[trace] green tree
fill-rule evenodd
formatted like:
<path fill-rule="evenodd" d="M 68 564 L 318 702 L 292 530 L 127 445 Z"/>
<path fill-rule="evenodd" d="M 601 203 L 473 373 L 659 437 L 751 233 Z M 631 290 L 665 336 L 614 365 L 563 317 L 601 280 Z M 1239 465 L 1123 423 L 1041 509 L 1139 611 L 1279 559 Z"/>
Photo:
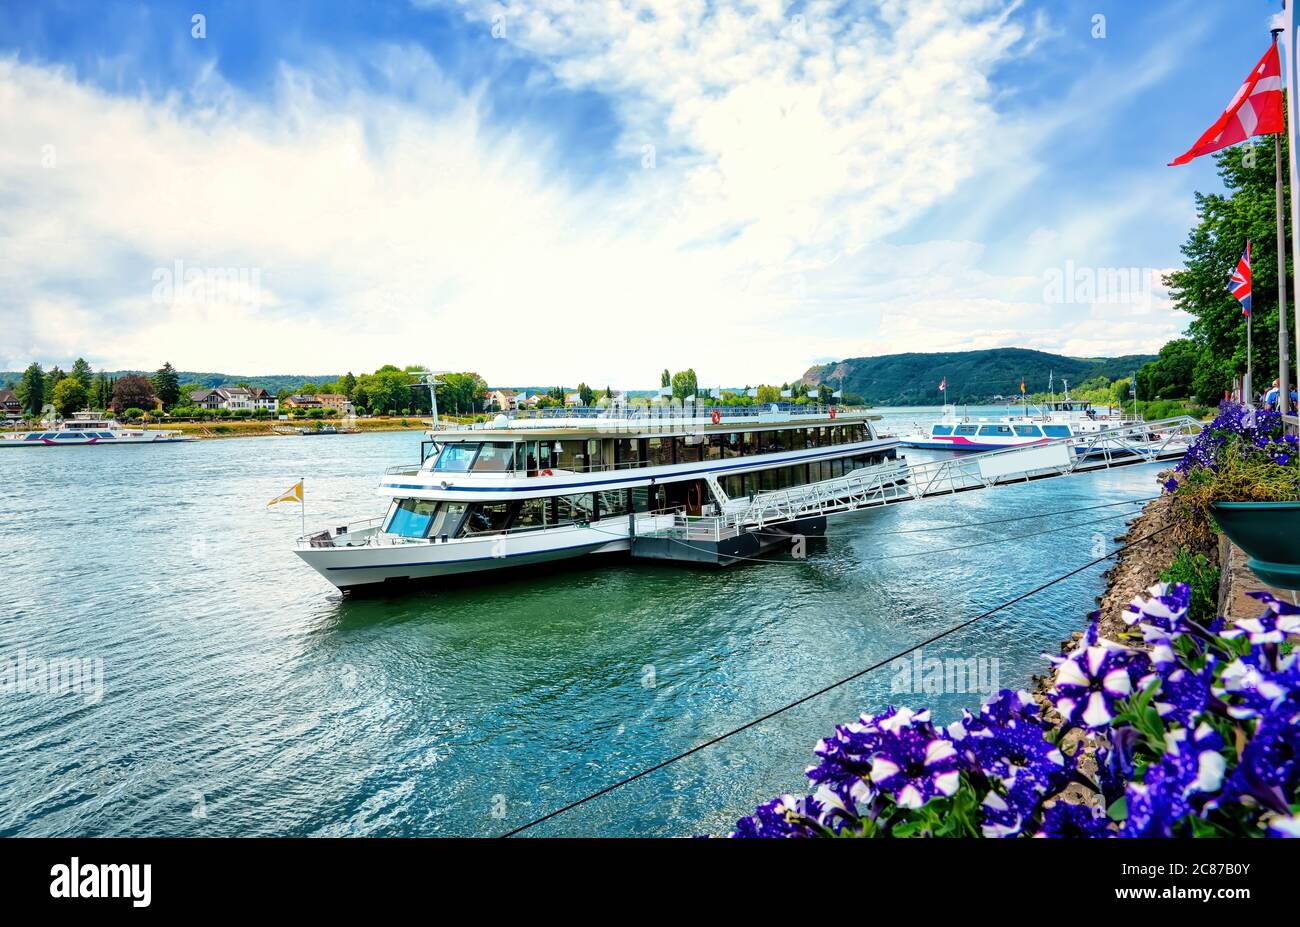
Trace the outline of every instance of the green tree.
<path fill-rule="evenodd" d="M 698 383 L 696 374 L 692 367 L 686 370 L 678 372 L 672 375 L 671 380 L 673 398 L 680 400 L 695 396 L 698 391 Z"/>
<path fill-rule="evenodd" d="M 106 410 L 111 402 L 112 390 L 112 382 L 106 373 L 101 370 L 95 375 L 91 389 L 91 399 L 93 407 L 99 410 Z"/>
<path fill-rule="evenodd" d="M 757 389 L 757 401 L 761 404 L 777 403 L 781 401 L 781 388 L 771 385 L 760 385 Z"/>
<path fill-rule="evenodd" d="M 584 382 L 580 382 L 577 391 L 579 395 L 581 406 L 593 406 L 595 399 L 595 395 L 593 390 Z"/>
<path fill-rule="evenodd" d="M 33 362 L 25 371 L 18 387 L 16 394 L 22 404 L 24 410 L 31 415 L 39 415 L 44 406 L 46 392 L 45 375 L 39 363 Z"/>
<path fill-rule="evenodd" d="M 336 387 L 337 391 L 341 394 L 346 396 L 351 400 L 357 382 L 356 378 L 350 371 L 340 378 Z"/>
<path fill-rule="evenodd" d="M 1193 385 L 1200 353 L 1196 345 L 1191 339 L 1176 339 L 1166 344 L 1161 350 L 1156 360 L 1145 365 L 1137 372 L 1138 386 L 1138 398 L 1147 400 L 1162 399 L 1185 399 L 1193 395 Z"/>
<path fill-rule="evenodd" d="M 93 372 L 91 367 L 85 359 L 79 357 L 74 363 L 69 375 L 79 380 L 84 388 L 88 391 L 92 388 Z"/>
<path fill-rule="evenodd" d="M 661 382 L 660 384 L 662 388 L 670 387 L 672 384 L 672 377 L 668 369 L 666 367 L 661 374 Z"/>
<path fill-rule="evenodd" d="M 177 372 L 168 361 L 151 377 L 151 384 L 157 397 L 162 403 L 165 409 L 169 409 L 177 404 L 181 396 L 181 389 Z"/>
<path fill-rule="evenodd" d="M 1278 265 L 1275 206 L 1275 175 L 1272 139 L 1227 148 L 1214 155 L 1225 193 L 1195 194 L 1198 223 L 1182 247 L 1186 266 L 1164 277 L 1175 306 L 1193 316 L 1187 331 L 1196 352 L 1189 390 L 1203 402 L 1214 402 L 1246 368 L 1246 326 L 1238 303 L 1225 286 L 1249 239 L 1252 245 L 1253 384 L 1259 391 L 1276 376 L 1278 349 Z M 1281 136 L 1283 164 L 1288 157 L 1286 135 Z M 1139 377 L 1139 400 L 1149 398 Z M 1284 222 L 1289 226 L 1289 210 L 1284 210 Z M 1284 257 L 1290 277 L 1289 252 Z M 1284 202 L 1289 202 L 1289 192 L 1284 189 Z"/>
<path fill-rule="evenodd" d="M 56 384 L 52 393 L 52 403 L 59 415 L 65 418 L 85 408 L 87 402 L 88 394 L 80 379 L 75 376 L 67 376 Z"/>

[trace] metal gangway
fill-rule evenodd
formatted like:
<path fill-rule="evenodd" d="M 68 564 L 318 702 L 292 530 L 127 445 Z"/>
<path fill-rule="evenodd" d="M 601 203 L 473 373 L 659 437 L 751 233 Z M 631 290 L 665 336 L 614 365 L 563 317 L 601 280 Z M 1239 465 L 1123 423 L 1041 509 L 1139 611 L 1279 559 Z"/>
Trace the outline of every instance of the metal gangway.
<path fill-rule="evenodd" d="M 1194 418 L 1184 416 L 1152 422 L 1137 423 L 1068 438 L 1054 439 L 1026 447 L 979 453 L 910 465 L 905 459 L 858 470 L 842 477 L 786 489 L 763 492 L 746 499 L 729 499 L 713 476 L 707 478 L 722 511 L 714 515 L 679 516 L 670 524 L 638 525 L 638 533 L 685 539 L 723 539 L 801 519 L 862 510 L 1022 482 L 1075 475 L 1180 458 L 1203 425 Z"/>

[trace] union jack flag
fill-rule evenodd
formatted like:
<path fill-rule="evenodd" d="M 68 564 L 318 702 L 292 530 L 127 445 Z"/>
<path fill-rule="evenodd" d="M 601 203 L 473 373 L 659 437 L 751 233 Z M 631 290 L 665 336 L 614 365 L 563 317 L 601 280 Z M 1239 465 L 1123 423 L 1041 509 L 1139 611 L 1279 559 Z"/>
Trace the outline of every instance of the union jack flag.
<path fill-rule="evenodd" d="M 1241 303 L 1243 316 L 1249 317 L 1251 312 L 1251 297 L 1252 287 L 1251 264 L 1251 245 L 1248 239 L 1246 249 L 1238 263 L 1233 271 L 1228 288 L 1229 292 Z"/>

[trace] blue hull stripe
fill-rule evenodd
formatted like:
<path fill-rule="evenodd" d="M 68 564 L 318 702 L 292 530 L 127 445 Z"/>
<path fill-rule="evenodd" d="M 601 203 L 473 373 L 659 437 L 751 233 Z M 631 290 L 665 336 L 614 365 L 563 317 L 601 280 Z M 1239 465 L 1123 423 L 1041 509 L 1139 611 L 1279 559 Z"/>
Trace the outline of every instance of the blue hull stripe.
<path fill-rule="evenodd" d="M 743 462 L 725 466 L 705 467 L 654 476 L 630 476 L 604 480 L 575 483 L 538 485 L 514 487 L 485 487 L 450 485 L 444 489 L 440 486 L 427 484 L 381 484 L 380 489 L 422 490 L 469 492 L 535 492 L 541 490 L 560 490 L 632 482 L 640 480 L 651 482 L 677 478 L 744 468 L 753 469 L 775 468 L 816 459 L 833 459 L 837 457 L 849 456 L 856 451 L 883 450 L 898 446 L 896 442 L 887 443 L 882 446 L 877 442 L 873 444 L 844 445 L 842 450 L 831 452 L 817 452 L 765 463 Z"/>

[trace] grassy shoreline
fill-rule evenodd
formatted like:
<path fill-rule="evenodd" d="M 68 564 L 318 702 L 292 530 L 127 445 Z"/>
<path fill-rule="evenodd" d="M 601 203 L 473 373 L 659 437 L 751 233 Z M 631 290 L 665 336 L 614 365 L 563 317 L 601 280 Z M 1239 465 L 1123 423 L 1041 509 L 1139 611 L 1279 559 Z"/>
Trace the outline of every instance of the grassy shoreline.
<path fill-rule="evenodd" d="M 286 435 L 272 428 L 312 428 L 322 422 L 339 426 L 339 421 L 320 420 L 280 421 L 279 420 L 218 420 L 198 422 L 170 422 L 166 421 L 150 423 L 150 428 L 178 430 L 187 435 L 205 439 L 224 439 L 246 437 L 299 437 L 296 433 Z M 429 430 L 429 421 L 410 416 L 404 417 L 358 419 L 354 425 L 364 433 L 404 431 L 419 432 Z"/>

